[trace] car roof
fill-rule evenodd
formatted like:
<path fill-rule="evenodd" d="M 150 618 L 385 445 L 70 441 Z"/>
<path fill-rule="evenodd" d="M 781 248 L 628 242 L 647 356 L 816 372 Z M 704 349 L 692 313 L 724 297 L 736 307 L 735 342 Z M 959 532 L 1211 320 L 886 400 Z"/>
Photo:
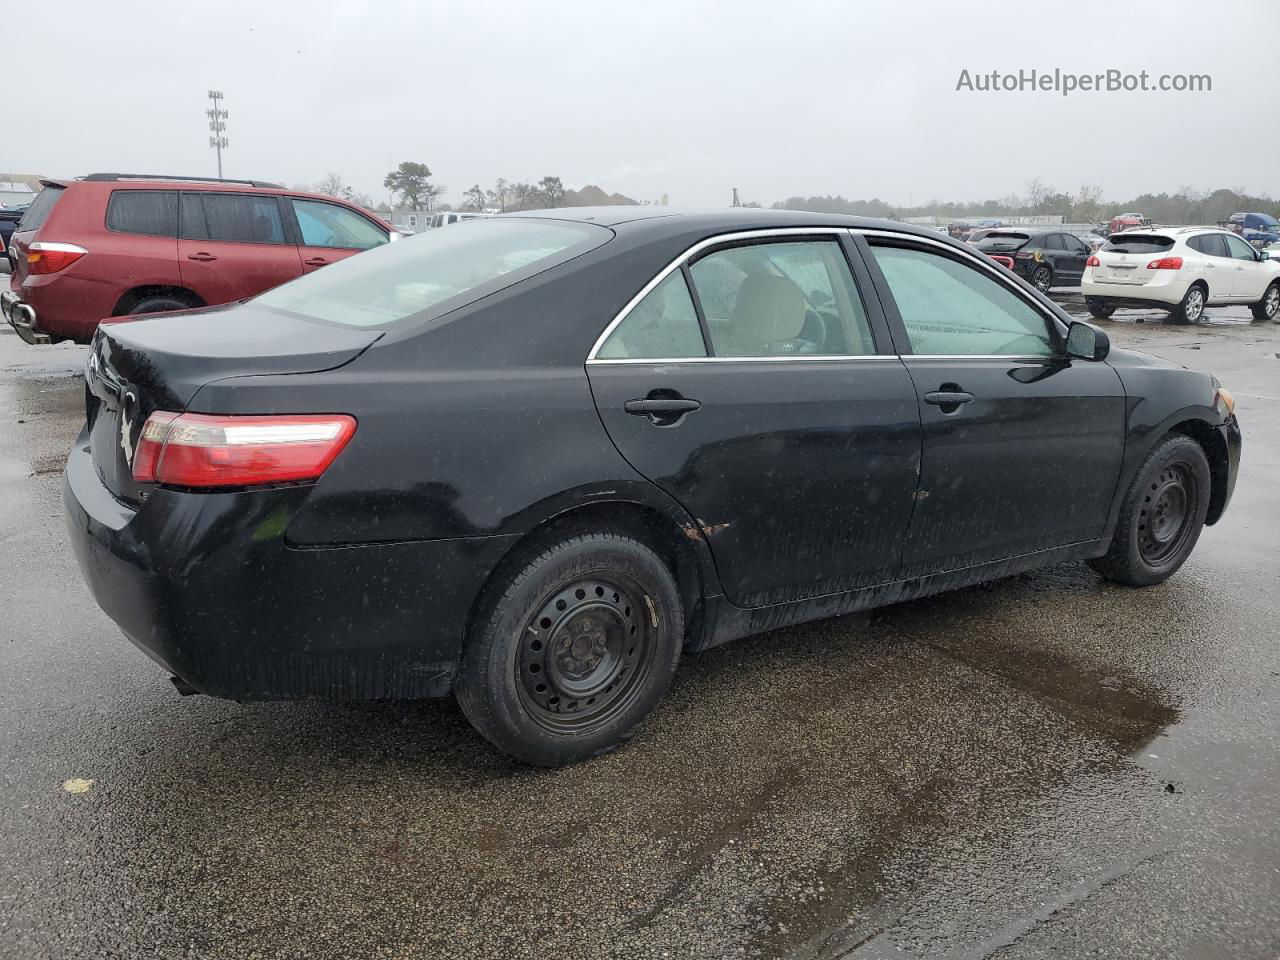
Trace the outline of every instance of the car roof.
<path fill-rule="evenodd" d="M 532 218 L 591 223 L 613 228 L 621 228 L 621 232 L 643 232 L 654 235 L 674 235 L 697 231 L 712 235 L 731 232 L 785 228 L 827 227 L 887 230 L 936 239 L 940 233 L 934 228 L 882 219 L 813 212 L 754 208 L 727 208 L 704 210 L 684 210 L 661 206 L 636 205 L 546 209 L 512 212 L 498 215 L 492 219 Z"/>

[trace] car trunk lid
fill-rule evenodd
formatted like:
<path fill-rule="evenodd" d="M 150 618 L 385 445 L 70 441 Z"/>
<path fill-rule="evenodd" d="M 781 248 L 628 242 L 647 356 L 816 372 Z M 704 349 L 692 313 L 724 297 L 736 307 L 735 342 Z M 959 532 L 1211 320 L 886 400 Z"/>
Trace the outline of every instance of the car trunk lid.
<path fill-rule="evenodd" d="M 155 410 L 183 412 L 198 390 L 212 381 L 238 376 L 303 374 L 329 370 L 351 361 L 382 336 L 381 331 L 321 324 L 260 307 L 249 302 L 120 322 L 114 320 L 101 323 L 92 345 L 86 367 L 86 414 L 93 462 L 106 487 L 120 500 L 137 504 L 145 497 L 145 490 L 133 481 L 132 467 L 141 427 Z"/>
<path fill-rule="evenodd" d="M 1094 269 L 1102 274 L 1098 279 L 1113 283 L 1140 285 L 1148 282 L 1155 273 L 1148 265 L 1163 258 L 1174 247 L 1174 239 L 1163 236 L 1137 233 L 1114 235 L 1096 254 L 1100 266 Z"/>

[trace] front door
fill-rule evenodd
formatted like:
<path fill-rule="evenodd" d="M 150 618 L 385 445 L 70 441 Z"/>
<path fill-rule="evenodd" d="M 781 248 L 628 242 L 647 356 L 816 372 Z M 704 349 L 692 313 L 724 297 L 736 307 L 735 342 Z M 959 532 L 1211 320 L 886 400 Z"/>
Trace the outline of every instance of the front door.
<path fill-rule="evenodd" d="M 183 284 L 211 304 L 231 302 L 255 295 L 300 275 L 303 270 L 297 246 L 289 238 L 286 232 L 279 199 L 272 195 L 185 191 L 181 194 L 180 235 L 178 242 L 178 262 Z"/>
<path fill-rule="evenodd" d="M 1260 300 L 1273 275 L 1265 261 L 1261 261 L 1255 249 L 1247 242 L 1234 234 L 1226 234 L 1224 238 L 1228 246 L 1231 258 L 1228 266 L 1231 279 L 1231 295 L 1233 300 L 1254 303 Z"/>
<path fill-rule="evenodd" d="M 357 253 L 388 242 L 389 232 L 353 210 L 338 204 L 303 198 L 289 198 L 288 202 L 298 233 L 299 250 L 304 271 L 309 272 Z"/>
<path fill-rule="evenodd" d="M 959 255 L 921 243 L 873 240 L 869 252 L 890 324 L 916 387 L 923 433 L 920 491 L 903 552 L 902 577 L 923 576 L 1102 537 L 1118 479 L 1124 450 L 1125 397 L 1118 375 L 1105 363 L 1066 359 L 1062 351 L 1062 334 L 1049 318 L 994 272 Z"/>
<path fill-rule="evenodd" d="M 633 467 L 676 499 L 698 523 L 711 548 L 727 596 L 738 606 L 758 606 L 829 594 L 895 579 L 916 487 L 919 452 L 919 418 L 914 390 L 904 365 L 889 350 L 882 319 L 876 314 L 884 350 L 879 350 L 840 238 L 830 236 L 750 243 L 711 250 L 687 268 L 671 272 L 625 315 L 586 366 L 597 407 L 612 440 Z"/>

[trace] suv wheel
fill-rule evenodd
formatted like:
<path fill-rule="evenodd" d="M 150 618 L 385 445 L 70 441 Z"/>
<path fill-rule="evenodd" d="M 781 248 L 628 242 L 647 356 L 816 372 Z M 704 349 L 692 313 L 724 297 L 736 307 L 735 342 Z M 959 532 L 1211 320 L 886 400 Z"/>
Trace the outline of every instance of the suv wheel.
<path fill-rule="evenodd" d="M 646 545 L 623 535 L 598 533 L 571 537 L 540 552 L 493 589 L 474 622 L 457 680 L 457 699 L 468 720 L 496 747 L 529 764 L 552 767 L 579 761 L 616 747 L 652 709 L 668 688 L 679 658 L 684 634 L 683 612 L 676 584 L 666 564 Z"/>
<path fill-rule="evenodd" d="M 1106 555 L 1088 562 L 1094 569 L 1108 579 L 1131 586 L 1148 586 L 1162 582 L 1176 572 L 1195 546 L 1204 524 L 1210 497 L 1210 469 L 1203 450 L 1195 440 L 1185 435 L 1170 435 L 1149 454 L 1125 497 L 1112 543 Z"/>
<path fill-rule="evenodd" d="M 1174 322 L 1179 323 L 1194 324 L 1200 322 L 1203 316 L 1207 300 L 1204 288 L 1198 284 L 1193 284 L 1188 290 L 1180 304 L 1171 312 Z"/>
<path fill-rule="evenodd" d="M 1268 287 L 1261 300 L 1251 306 L 1253 317 L 1258 321 L 1270 320 L 1280 322 L 1280 281 L 1275 281 Z"/>
<path fill-rule="evenodd" d="M 1041 265 L 1036 268 L 1032 275 L 1032 282 L 1035 287 L 1043 293 L 1047 293 L 1050 288 L 1052 281 L 1052 271 L 1047 265 Z"/>
<path fill-rule="evenodd" d="M 130 308 L 129 315 L 168 312 L 179 310 L 191 309 L 191 304 L 172 296 L 160 295 L 144 298 Z"/>
<path fill-rule="evenodd" d="M 1090 315 L 1096 319 L 1109 319 L 1116 310 L 1116 306 L 1109 304 L 1101 299 L 1090 297 L 1085 298 L 1086 307 Z"/>

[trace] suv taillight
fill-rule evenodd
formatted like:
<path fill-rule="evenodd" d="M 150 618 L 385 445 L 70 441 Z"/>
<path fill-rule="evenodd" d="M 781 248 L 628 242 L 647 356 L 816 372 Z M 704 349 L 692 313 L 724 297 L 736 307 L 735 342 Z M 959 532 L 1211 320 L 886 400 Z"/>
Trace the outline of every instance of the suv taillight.
<path fill-rule="evenodd" d="M 29 245 L 26 257 L 29 274 L 43 275 L 56 273 L 66 268 L 88 252 L 85 248 L 71 243 L 36 241 Z"/>
<path fill-rule="evenodd" d="M 138 483 L 156 483 L 193 488 L 239 487 L 317 480 L 341 452 L 356 430 L 356 419 L 346 415 L 224 416 L 156 411 L 144 423 L 134 457 L 133 476 Z"/>
<path fill-rule="evenodd" d="M 1173 257 L 1167 257 L 1151 261 L 1147 265 L 1147 269 L 1152 269 L 1156 270 L 1163 269 L 1178 270 L 1182 268 L 1183 264 L 1183 258 L 1175 256 Z"/>
<path fill-rule="evenodd" d="M 1099 259 L 1096 255 L 1090 255 L 1086 262 L 1086 267 L 1100 267 L 1101 263 Z"/>

